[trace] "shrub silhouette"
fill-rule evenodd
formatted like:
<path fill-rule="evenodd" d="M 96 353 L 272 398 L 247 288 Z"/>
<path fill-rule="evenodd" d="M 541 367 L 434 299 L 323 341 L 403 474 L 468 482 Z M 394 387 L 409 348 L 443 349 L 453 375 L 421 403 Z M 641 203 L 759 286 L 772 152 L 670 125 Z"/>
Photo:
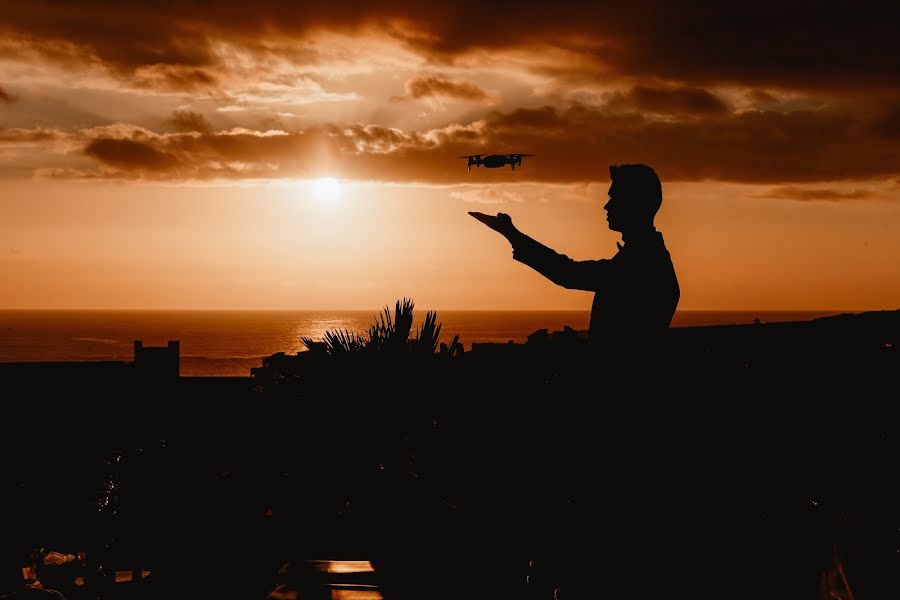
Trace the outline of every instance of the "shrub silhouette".
<path fill-rule="evenodd" d="M 387 353 L 412 353 L 420 355 L 434 355 L 438 350 L 442 325 L 438 323 L 436 311 L 428 311 L 421 328 L 417 328 L 415 337 L 410 338 L 414 319 L 414 303 L 412 299 L 405 298 L 396 301 L 393 314 L 387 304 L 374 319 L 367 331 L 363 333 L 355 332 L 345 329 L 330 330 L 325 333 L 321 342 L 316 341 L 309 337 L 302 337 L 301 342 L 310 351 L 335 356 L 368 352 Z M 441 355 L 452 357 L 461 353 L 462 347 L 456 335 L 450 345 L 441 344 Z"/>

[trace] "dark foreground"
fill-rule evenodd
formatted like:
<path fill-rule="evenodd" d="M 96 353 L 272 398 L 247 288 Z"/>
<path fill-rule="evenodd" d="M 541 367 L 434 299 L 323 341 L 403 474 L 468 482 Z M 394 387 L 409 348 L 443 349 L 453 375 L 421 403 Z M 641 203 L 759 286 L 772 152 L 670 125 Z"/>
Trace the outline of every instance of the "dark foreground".
<path fill-rule="evenodd" d="M 634 362 L 592 355 L 574 334 L 535 339 L 529 346 L 486 346 L 461 355 L 388 352 L 274 361 L 251 379 L 153 378 L 124 369 L 0 366 L 4 389 L 2 469 L 3 568 L 43 562 L 47 549 L 84 558 L 63 566 L 41 565 L 35 577 L 73 598 L 265 597 L 280 585 L 292 585 L 302 598 L 329 597 L 334 592 L 310 571 L 308 559 L 367 559 L 374 570 L 364 582 L 386 598 L 554 598 L 661 598 L 850 598 L 900 598 L 900 441 L 895 420 L 900 312 L 823 319 L 809 323 L 672 330 L 662 353 Z M 131 583 L 114 583 L 117 572 L 135 572 Z"/>

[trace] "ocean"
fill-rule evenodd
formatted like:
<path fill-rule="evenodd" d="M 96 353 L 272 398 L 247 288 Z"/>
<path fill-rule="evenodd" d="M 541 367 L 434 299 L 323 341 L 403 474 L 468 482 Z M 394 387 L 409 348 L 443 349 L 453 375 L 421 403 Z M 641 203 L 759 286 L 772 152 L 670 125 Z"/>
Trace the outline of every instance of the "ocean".
<path fill-rule="evenodd" d="M 261 358 L 277 352 L 295 353 L 301 349 L 300 337 L 306 336 L 320 340 L 325 331 L 338 328 L 363 331 L 372 321 L 376 311 L 44 311 L 0 310 L 0 362 L 53 361 L 132 360 L 134 340 L 142 340 L 145 345 L 165 345 L 167 340 L 179 340 L 181 344 L 181 374 L 187 376 L 248 376 L 251 368 L 261 365 Z M 441 337 L 447 342 L 456 334 L 467 349 L 475 342 L 523 342 L 530 333 L 542 328 L 558 331 L 567 325 L 576 329 L 588 329 L 589 311 L 438 311 L 438 321 L 443 325 Z M 765 322 L 805 320 L 839 313 L 831 312 L 770 311 L 766 312 L 680 311 L 674 316 L 673 327 L 751 323 L 756 317 Z M 416 325 L 420 323 L 425 311 L 417 311 Z"/>

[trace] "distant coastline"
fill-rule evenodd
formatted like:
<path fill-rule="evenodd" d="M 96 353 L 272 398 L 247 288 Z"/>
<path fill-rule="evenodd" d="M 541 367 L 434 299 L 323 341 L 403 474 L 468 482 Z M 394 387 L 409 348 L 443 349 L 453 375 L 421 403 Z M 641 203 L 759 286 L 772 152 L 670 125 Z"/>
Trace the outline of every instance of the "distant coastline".
<path fill-rule="evenodd" d="M 247 376 L 250 368 L 259 365 L 261 358 L 280 351 L 292 353 L 300 350 L 300 336 L 320 337 L 326 330 L 340 328 L 363 331 L 369 324 L 376 310 L 328 311 L 299 311 L 279 310 L 245 311 L 97 310 L 0 310 L 0 362 L 35 361 L 130 360 L 135 338 L 154 344 L 176 339 L 182 341 L 181 373 L 192 376 Z M 587 329 L 590 311 L 438 311 L 439 320 L 443 325 L 443 337 L 450 339 L 456 334 L 467 348 L 474 342 L 523 342 L 528 335 L 540 328 L 561 329 L 565 326 Z M 800 321 L 855 311 L 678 311 L 673 321 L 673 327 L 738 324 L 752 323 L 757 317 L 761 322 Z M 420 318 L 427 307 L 422 307 Z"/>

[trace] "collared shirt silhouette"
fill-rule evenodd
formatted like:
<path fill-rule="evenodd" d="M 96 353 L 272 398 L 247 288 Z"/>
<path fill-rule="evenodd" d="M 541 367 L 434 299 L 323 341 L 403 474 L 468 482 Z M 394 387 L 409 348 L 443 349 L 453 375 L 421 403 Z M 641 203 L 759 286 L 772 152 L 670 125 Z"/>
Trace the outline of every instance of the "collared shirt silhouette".
<path fill-rule="evenodd" d="M 576 261 L 547 247 L 517 230 L 508 215 L 500 213 L 496 216 L 470 212 L 472 216 L 504 235 L 513 246 L 513 258 L 531 267 L 555 283 L 567 288 L 595 292 L 590 323 L 590 335 L 592 346 L 599 350 L 613 352 L 636 350 L 657 344 L 662 334 L 670 324 L 680 297 L 680 290 L 672 261 L 661 234 L 653 227 L 653 219 L 662 201 L 661 186 L 654 170 L 644 164 L 610 166 L 612 182 L 609 192 L 610 199 L 605 206 L 610 229 L 622 232 L 624 245 L 618 244 L 619 251 L 610 259 Z"/>

